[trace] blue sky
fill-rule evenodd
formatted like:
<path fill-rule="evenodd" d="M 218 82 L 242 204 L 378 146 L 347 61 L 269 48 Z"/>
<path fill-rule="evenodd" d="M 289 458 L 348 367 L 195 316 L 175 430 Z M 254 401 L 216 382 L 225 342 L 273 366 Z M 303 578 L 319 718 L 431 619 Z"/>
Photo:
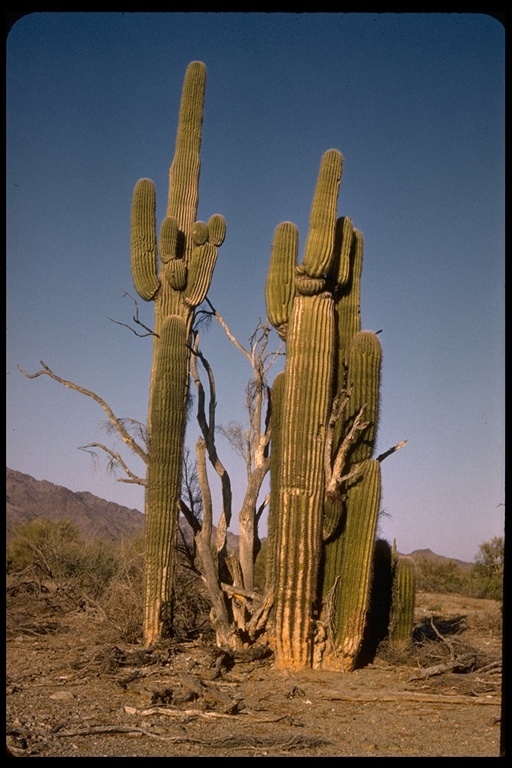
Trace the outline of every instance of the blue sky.
<path fill-rule="evenodd" d="M 183 77 L 189 61 L 202 60 L 208 69 L 198 218 L 220 213 L 227 219 L 227 236 L 218 258 L 209 297 L 242 344 L 246 344 L 259 319 L 265 317 L 264 289 L 273 231 L 283 219 L 296 222 L 304 246 L 311 200 L 321 155 L 332 146 L 344 153 L 344 167 L 338 213 L 349 216 L 365 236 L 365 257 L 362 282 L 362 326 L 382 333 L 383 361 L 379 453 L 407 438 L 407 446 L 383 462 L 383 494 L 380 533 L 403 552 L 424 548 L 472 562 L 481 543 L 504 532 L 504 306 L 505 302 L 504 27 L 485 14 L 429 13 L 49 13 L 27 14 L 12 27 L 7 42 L 7 466 L 45 480 L 143 510 L 143 489 L 120 483 L 78 447 L 97 440 L 119 449 L 119 441 L 103 431 L 104 413 L 96 403 L 44 377 L 27 381 L 15 366 L 35 372 L 41 359 L 59 375 L 101 395 L 120 417 L 146 420 L 151 343 L 110 320 L 130 323 L 134 306 L 123 292 L 134 294 L 129 262 L 129 222 L 132 191 L 137 179 L 148 176 L 156 183 L 159 219 L 164 215 Z M 217 373 L 218 422 L 244 421 L 244 388 L 250 373 L 247 362 L 214 325 L 203 337 L 203 349 Z M 240 503 L 246 469 L 225 443 L 218 443 Z M 141 318 L 151 326 L 154 306 L 140 306 Z M 189 442 L 193 446 L 199 429 L 190 422 Z"/>

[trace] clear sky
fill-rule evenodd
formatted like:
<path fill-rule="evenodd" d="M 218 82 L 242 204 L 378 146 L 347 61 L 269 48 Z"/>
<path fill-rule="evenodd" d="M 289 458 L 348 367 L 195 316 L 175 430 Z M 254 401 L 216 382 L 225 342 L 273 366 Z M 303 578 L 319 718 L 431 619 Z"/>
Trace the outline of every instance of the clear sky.
<path fill-rule="evenodd" d="M 381 534 L 405 553 L 426 547 L 446 556 L 472 561 L 481 543 L 504 533 L 504 316 L 505 312 L 504 27 L 490 15 L 450 13 L 139 13 L 51 12 L 29 14 L 14 24 L 7 42 L 7 466 L 41 479 L 143 510 L 143 489 L 117 482 L 107 471 L 104 457 L 97 468 L 79 447 L 97 440 L 119 449 L 119 441 L 102 429 L 106 416 L 96 403 L 44 377 L 28 381 L 15 367 L 35 373 L 41 359 L 59 375 L 101 395 L 120 417 L 146 420 L 151 344 L 110 319 L 130 324 L 134 307 L 124 292 L 135 296 L 129 265 L 129 221 L 132 190 L 138 178 L 149 177 L 156 183 L 159 220 L 164 214 L 183 78 L 188 62 L 201 59 L 208 69 L 202 150 L 199 219 L 219 212 L 227 219 L 227 237 L 220 251 L 209 297 L 243 345 L 265 313 L 264 289 L 273 231 L 282 220 L 295 221 L 304 247 L 311 200 L 321 155 L 332 146 L 344 154 L 344 167 L 338 214 L 349 216 L 365 237 L 362 300 L 362 328 L 382 331 L 383 361 L 379 453 L 406 438 L 408 445 L 384 461 Z M 203 348 L 217 375 L 218 422 L 244 419 L 244 388 L 250 373 L 248 363 L 214 325 L 203 337 Z M 245 468 L 227 444 L 218 442 L 235 490 L 235 515 L 244 486 Z M 140 306 L 141 319 L 152 325 L 153 304 Z M 188 439 L 193 446 L 199 431 L 191 420 Z"/>

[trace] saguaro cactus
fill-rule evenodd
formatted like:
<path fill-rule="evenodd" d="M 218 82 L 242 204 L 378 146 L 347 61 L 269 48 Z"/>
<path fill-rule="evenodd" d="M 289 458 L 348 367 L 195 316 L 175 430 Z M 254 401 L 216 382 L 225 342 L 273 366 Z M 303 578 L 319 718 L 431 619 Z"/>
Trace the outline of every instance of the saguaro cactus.
<path fill-rule="evenodd" d="M 395 553 L 392 577 L 392 595 L 389 634 L 390 641 L 396 645 L 406 646 L 411 642 L 414 625 L 414 619 L 416 584 L 416 575 L 414 559 L 407 556 L 400 556 Z"/>
<path fill-rule="evenodd" d="M 279 452 L 279 463 L 271 464 L 271 553 L 275 608 L 277 665 L 292 668 L 322 665 L 352 670 L 362 643 L 369 605 L 373 557 L 381 495 L 380 460 L 373 458 L 378 423 L 381 349 L 376 333 L 361 330 L 360 286 L 363 258 L 363 237 L 348 217 L 335 217 L 342 167 L 342 155 L 331 149 L 323 156 L 312 206 L 309 231 L 302 263 L 297 266 L 298 236 L 296 226 L 286 221 L 275 229 L 267 280 L 266 297 L 268 317 L 287 344 L 278 436 L 272 435 Z"/>
<path fill-rule="evenodd" d="M 326 540 L 322 572 L 323 620 L 329 627 L 329 642 L 322 664 L 349 671 L 354 668 L 362 644 L 369 607 L 373 555 L 381 495 L 380 462 L 372 459 L 376 438 L 379 410 L 380 371 L 382 354 L 378 336 L 372 332 L 360 330 L 360 284 L 363 256 L 363 237 L 358 231 L 353 230 L 347 279 L 338 294 L 336 305 L 338 324 L 337 379 L 337 397 L 346 396 L 346 406 L 336 425 L 333 443 L 333 460 L 336 452 L 342 451 L 344 456 L 343 474 L 346 478 L 343 490 L 327 495 L 325 508 L 326 522 L 324 526 Z M 347 440 L 352 430 L 352 440 Z"/>
<path fill-rule="evenodd" d="M 373 554 L 376 534 L 381 492 L 380 461 L 365 459 L 359 466 L 357 475 L 348 482 L 346 521 L 344 532 L 337 545 L 331 545 L 332 553 L 327 547 L 326 558 L 332 583 L 326 602 L 330 644 L 329 650 L 324 660 L 324 665 L 348 671 L 352 670 L 362 645 L 370 596 Z"/>
<path fill-rule="evenodd" d="M 174 551 L 180 497 L 189 371 L 189 339 L 195 308 L 203 302 L 210 285 L 217 257 L 217 249 L 224 241 L 226 226 L 222 216 L 214 214 L 207 223 L 196 221 L 199 193 L 200 157 L 206 76 L 206 66 L 200 62 L 192 62 L 187 68 L 182 93 L 174 158 L 169 171 L 169 188 L 166 214 L 157 237 L 155 187 L 150 179 L 140 179 L 133 192 L 131 220 L 131 264 L 133 281 L 139 295 L 145 300 L 154 302 L 155 312 L 154 341 L 148 412 L 148 469 L 146 481 L 145 518 L 146 558 L 144 612 L 144 637 L 146 646 L 153 646 L 166 630 L 172 618 L 172 591 L 174 572 Z"/>
<path fill-rule="evenodd" d="M 273 503 L 278 507 L 274 522 L 277 527 L 274 570 L 275 587 L 276 659 L 278 666 L 297 668 L 312 666 L 314 628 L 313 616 L 317 595 L 317 584 L 321 550 L 321 531 L 325 483 L 324 464 L 324 441 L 331 407 L 334 355 L 334 303 L 331 294 L 325 290 L 325 277 L 333 263 L 336 227 L 336 210 L 343 160 L 338 150 L 329 150 L 322 158 L 310 216 L 310 224 L 302 263 L 297 266 L 298 237 L 296 227 L 287 221 L 276 229 L 271 256 L 266 292 L 268 317 L 287 341 L 287 357 L 284 375 L 284 389 L 281 413 L 280 460 Z"/>

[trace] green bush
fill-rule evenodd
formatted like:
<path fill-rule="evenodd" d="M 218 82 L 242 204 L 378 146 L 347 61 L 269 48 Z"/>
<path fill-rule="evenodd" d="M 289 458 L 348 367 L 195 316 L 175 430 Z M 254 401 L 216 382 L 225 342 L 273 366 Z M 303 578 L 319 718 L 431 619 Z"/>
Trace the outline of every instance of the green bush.
<path fill-rule="evenodd" d="M 82 609 L 93 611 L 113 641 L 138 642 L 142 636 L 144 573 L 144 533 L 117 542 L 98 539 L 84 540 L 77 526 L 67 520 L 51 520 L 38 518 L 16 528 L 7 547 L 7 574 L 13 575 L 62 588 L 68 596 L 73 598 L 72 604 Z M 176 601 L 175 610 L 177 633 L 182 637 L 189 637 L 209 629 L 208 617 L 210 606 L 204 586 L 183 554 L 176 572 Z"/>
<path fill-rule="evenodd" d="M 467 576 L 463 570 L 452 560 L 444 561 L 438 561 L 425 557 L 421 557 L 416 560 L 417 589 L 424 592 L 453 593 L 465 594 L 467 587 Z"/>
<path fill-rule="evenodd" d="M 475 558 L 475 562 L 470 573 L 469 578 L 470 583 L 473 594 L 477 597 L 492 599 L 500 601 L 503 600 L 504 565 L 504 537 L 494 537 L 493 539 L 480 545 L 479 550 Z"/>
<path fill-rule="evenodd" d="M 69 578 L 74 571 L 80 558 L 81 549 L 79 528 L 67 520 L 54 521 L 41 518 L 36 518 L 28 523 L 22 524 L 15 529 L 13 537 L 7 546 L 7 573 L 13 573 L 23 571 L 29 568 L 40 576 L 57 580 Z"/>
<path fill-rule="evenodd" d="M 445 593 L 456 593 L 473 597 L 491 599 L 501 601 L 503 597 L 504 563 L 504 537 L 495 537 L 490 542 L 485 542 L 480 546 L 473 566 L 468 570 L 464 570 L 453 561 L 438 561 L 425 557 L 416 559 L 417 573 L 417 587 L 419 591 Z"/>

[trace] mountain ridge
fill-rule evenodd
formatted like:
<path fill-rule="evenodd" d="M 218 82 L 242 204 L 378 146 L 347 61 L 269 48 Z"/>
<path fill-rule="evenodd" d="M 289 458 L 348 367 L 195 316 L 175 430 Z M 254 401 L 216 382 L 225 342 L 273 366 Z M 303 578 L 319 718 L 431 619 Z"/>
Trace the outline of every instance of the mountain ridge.
<path fill-rule="evenodd" d="M 108 501 L 87 491 L 74 492 L 63 486 L 56 485 L 46 480 L 38 480 L 27 474 L 8 468 L 6 472 L 6 507 L 7 541 L 15 527 L 39 517 L 55 520 L 68 519 L 76 525 L 85 538 L 103 538 L 109 540 L 120 540 L 122 536 L 130 537 L 144 530 L 144 514 L 139 510 Z M 451 561 L 464 570 L 472 567 L 472 563 L 437 554 L 428 548 L 414 550 L 407 555 L 416 560 L 424 558 L 439 562 Z M 228 531 L 228 545 L 234 549 L 238 548 L 238 535 Z"/>
<path fill-rule="evenodd" d="M 6 472 L 6 507 L 7 539 L 15 527 L 39 517 L 54 520 L 68 519 L 75 524 L 86 538 L 103 538 L 109 540 L 118 540 L 124 535 L 130 537 L 143 530 L 144 516 L 142 512 L 100 498 L 86 491 L 74 492 L 69 489 L 45 480 L 38 480 L 27 474 L 8 468 Z"/>
<path fill-rule="evenodd" d="M 75 524 L 86 540 L 97 538 L 118 541 L 124 536 L 130 538 L 144 530 L 144 514 L 139 510 L 108 501 L 87 491 L 74 492 L 63 486 L 57 485 L 45 480 L 38 480 L 27 474 L 8 468 L 6 472 L 6 536 L 8 542 L 13 531 L 19 525 L 30 522 L 38 517 L 53 520 L 61 520 L 66 519 Z M 236 550 L 238 546 L 238 536 L 228 531 L 227 536 L 228 547 Z M 185 522 L 184 530 L 191 530 Z"/>

